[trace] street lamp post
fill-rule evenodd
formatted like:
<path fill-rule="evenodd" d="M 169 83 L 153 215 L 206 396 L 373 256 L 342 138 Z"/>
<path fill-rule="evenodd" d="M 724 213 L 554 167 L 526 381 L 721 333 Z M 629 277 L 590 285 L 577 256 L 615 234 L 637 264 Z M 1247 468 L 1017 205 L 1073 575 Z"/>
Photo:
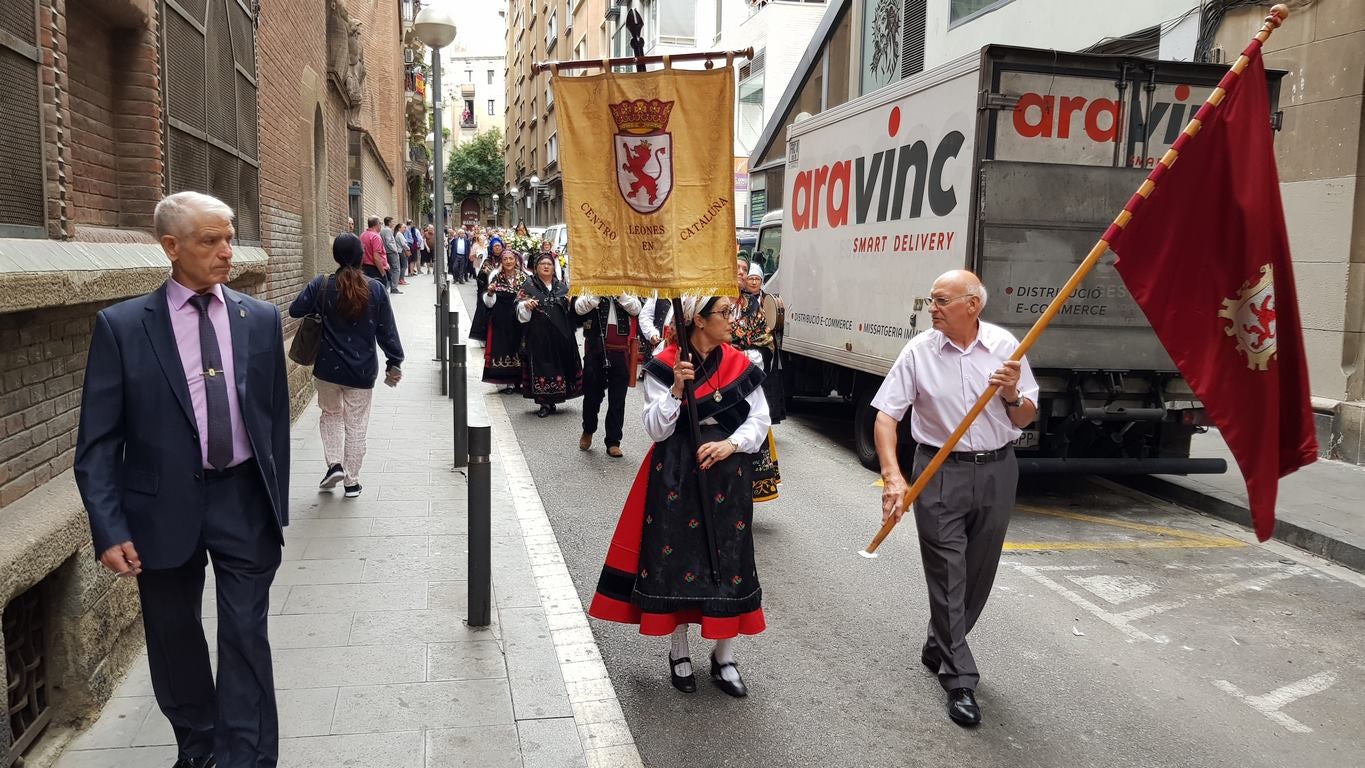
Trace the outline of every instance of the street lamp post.
<path fill-rule="evenodd" d="M 528 208 L 530 211 L 530 227 L 536 226 L 537 189 L 540 182 L 539 176 L 532 175 L 529 180 L 530 186 L 530 193 L 528 197 Z"/>
<path fill-rule="evenodd" d="M 435 173 L 434 194 L 434 227 L 435 231 L 434 276 L 438 289 L 443 284 L 446 258 L 444 194 L 444 166 L 441 109 L 442 98 L 440 49 L 452 43 L 455 38 L 457 30 L 452 13 L 443 7 L 434 4 L 421 8 L 414 23 L 414 31 L 421 42 L 433 50 L 432 72 L 433 76 L 433 116 L 434 122 L 433 141 Z"/>

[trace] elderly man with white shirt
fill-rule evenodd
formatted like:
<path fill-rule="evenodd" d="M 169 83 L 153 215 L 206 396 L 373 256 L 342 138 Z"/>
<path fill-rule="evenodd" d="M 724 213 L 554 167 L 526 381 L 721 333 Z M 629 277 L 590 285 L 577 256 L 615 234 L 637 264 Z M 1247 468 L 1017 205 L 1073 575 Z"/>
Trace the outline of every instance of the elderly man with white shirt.
<path fill-rule="evenodd" d="M 1019 470 L 1011 444 L 1036 417 L 1039 389 L 1027 362 L 1008 361 L 1019 343 L 1007 330 L 978 319 L 988 296 L 978 277 L 967 270 L 954 270 L 939 277 L 932 286 L 930 309 L 934 329 L 916 336 L 903 349 L 871 404 L 878 410 L 874 434 L 884 482 L 883 520 L 904 515 L 903 499 L 909 485 L 897 458 L 897 425 L 910 410 L 911 435 L 917 443 L 912 476 L 918 476 L 989 385 L 999 385 L 999 394 L 981 413 L 915 503 L 915 519 L 929 596 L 930 622 L 920 661 L 937 675 L 948 696 L 948 715 L 961 726 L 976 726 L 982 714 L 973 694 L 980 676 L 966 639 L 989 598 L 1015 498 Z"/>

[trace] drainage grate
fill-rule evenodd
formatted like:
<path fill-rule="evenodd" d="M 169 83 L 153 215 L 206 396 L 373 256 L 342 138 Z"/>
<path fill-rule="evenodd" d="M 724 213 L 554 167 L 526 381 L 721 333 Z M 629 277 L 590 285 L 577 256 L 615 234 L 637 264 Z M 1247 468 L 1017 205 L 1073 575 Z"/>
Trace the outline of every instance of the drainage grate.
<path fill-rule="evenodd" d="M 19 595 L 3 609 L 3 636 L 7 675 L 7 708 L 10 743 L 7 751 L 0 754 L 0 766 L 22 765 L 21 755 L 32 743 L 47 724 L 51 715 L 46 677 L 46 659 L 47 651 L 43 601 L 40 597 L 41 584 Z"/>

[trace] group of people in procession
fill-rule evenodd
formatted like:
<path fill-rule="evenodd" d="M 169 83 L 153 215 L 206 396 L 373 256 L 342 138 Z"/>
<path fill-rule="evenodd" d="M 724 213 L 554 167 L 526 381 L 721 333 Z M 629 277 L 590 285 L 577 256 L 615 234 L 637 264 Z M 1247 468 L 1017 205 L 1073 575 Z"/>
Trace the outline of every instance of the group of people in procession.
<path fill-rule="evenodd" d="M 176 732 L 180 767 L 275 760 L 278 730 L 263 602 L 280 561 L 287 515 L 289 402 L 282 332 L 275 307 L 223 287 L 230 273 L 233 211 L 216 198 L 185 191 L 165 198 L 155 209 L 156 229 L 173 271 L 162 289 L 102 310 L 91 345 L 75 468 L 101 564 L 120 575 L 138 578 L 157 698 Z M 766 629 L 753 537 L 754 503 L 776 499 L 780 478 L 772 426 L 783 418 L 779 304 L 763 292 L 763 273 L 739 257 L 734 294 L 673 300 L 570 295 L 567 266 L 545 241 L 530 249 L 522 229 L 511 248 L 500 232 L 452 232 L 451 274 L 476 281 L 479 298 L 472 336 L 484 342 L 484 380 L 534 401 L 542 418 L 570 399 L 584 396 L 580 450 L 591 449 L 604 399 L 607 455 L 621 459 L 626 389 L 643 381 L 643 427 L 650 441 L 611 540 L 588 614 L 598 619 L 635 624 L 644 635 L 669 636 L 668 667 L 671 686 L 688 694 L 697 689 L 689 645 L 690 625 L 712 641 L 709 678 L 727 695 L 749 695 L 735 657 L 735 639 Z M 1037 414 L 1038 386 L 1025 362 L 1008 360 L 1019 344 L 1006 330 L 980 320 L 987 292 L 972 273 L 957 269 L 934 283 L 929 305 L 934 329 L 910 339 L 875 397 L 877 449 L 883 469 L 882 520 L 905 515 L 906 468 L 917 477 L 982 391 L 994 384 L 999 392 L 913 507 L 928 591 L 930 620 L 920 659 L 948 693 L 948 717 L 964 726 L 982 722 L 974 692 L 980 676 L 966 639 L 989 597 L 1012 509 L 1018 470 L 1010 444 Z M 326 469 L 319 487 L 358 497 L 370 406 L 383 352 L 387 385 L 399 384 L 404 355 L 390 299 L 402 279 L 431 265 L 432 234 L 372 217 L 361 237 L 345 231 L 333 241 L 334 273 L 314 277 L 289 307 L 291 317 L 315 319 L 320 330 L 313 364 Z M 209 555 L 219 575 L 219 643 L 225 648 L 215 691 L 197 612 Z M 897 424 L 908 415 L 916 449 L 912 468 L 899 465 Z M 162 404 L 176 399 L 187 419 L 161 419 Z M 193 681 L 187 690 L 167 699 L 174 677 Z M 155 486 L 157 468 L 185 481 Z M 223 729 L 224 717 L 254 724 L 251 729 Z M 185 518 L 182 499 L 207 498 Z M 250 371 L 234 373 L 233 360 L 250 360 Z"/>

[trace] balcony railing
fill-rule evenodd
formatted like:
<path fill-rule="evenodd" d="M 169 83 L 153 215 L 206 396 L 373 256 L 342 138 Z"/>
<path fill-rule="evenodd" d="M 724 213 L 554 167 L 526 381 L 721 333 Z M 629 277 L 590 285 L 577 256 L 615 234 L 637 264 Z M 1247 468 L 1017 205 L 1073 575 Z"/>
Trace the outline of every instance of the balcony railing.
<path fill-rule="evenodd" d="M 470 114 L 466 113 L 461 115 L 459 122 L 459 127 L 463 129 L 477 129 L 477 118 Z"/>

